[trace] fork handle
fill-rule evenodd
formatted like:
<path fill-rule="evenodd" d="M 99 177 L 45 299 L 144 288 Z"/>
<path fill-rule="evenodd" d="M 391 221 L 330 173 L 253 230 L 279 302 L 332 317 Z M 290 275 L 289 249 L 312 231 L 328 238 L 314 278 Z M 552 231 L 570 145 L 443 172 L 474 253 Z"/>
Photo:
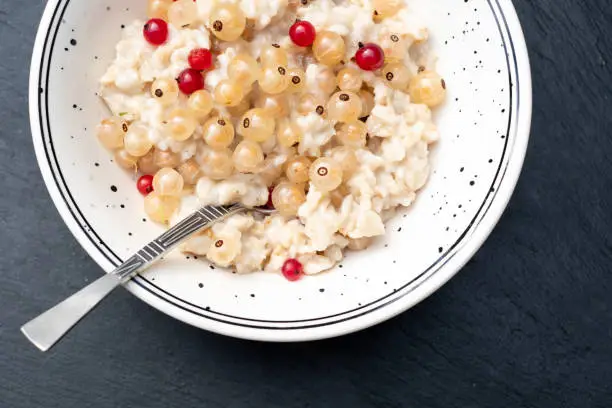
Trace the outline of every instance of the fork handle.
<path fill-rule="evenodd" d="M 132 279 L 135 275 L 149 267 L 153 263 L 197 232 L 209 227 L 233 214 L 246 209 L 238 204 L 230 206 L 205 206 L 184 219 L 144 247 L 109 274 L 103 276 L 52 308 L 22 326 L 21 330 L 28 339 L 42 351 L 47 351 L 57 342 L 115 288 Z"/>

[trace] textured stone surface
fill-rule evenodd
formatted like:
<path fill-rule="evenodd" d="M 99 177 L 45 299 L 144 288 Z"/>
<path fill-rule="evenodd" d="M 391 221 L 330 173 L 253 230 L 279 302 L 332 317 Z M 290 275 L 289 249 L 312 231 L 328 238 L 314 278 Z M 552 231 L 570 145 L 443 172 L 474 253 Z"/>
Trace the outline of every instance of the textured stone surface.
<path fill-rule="evenodd" d="M 38 352 L 18 333 L 20 324 L 100 274 L 96 266 L 84 253 L 60 220 L 41 180 L 31 145 L 27 108 L 28 65 L 36 26 L 43 8 L 43 1 L 0 1 L 0 231 L 0 408 L 44 407 L 48 408 L 127 407 L 165 408 L 184 407 L 465 407 L 612 407 L 612 118 L 609 112 L 611 94 L 612 10 L 611 0 L 515 0 L 531 51 L 534 79 L 534 116 L 532 138 L 524 172 L 508 211 L 484 247 L 454 280 L 413 310 L 375 328 L 345 338 L 309 344 L 276 345 L 238 341 L 203 332 L 167 318 L 121 290 L 56 349 L 46 355 Z"/>

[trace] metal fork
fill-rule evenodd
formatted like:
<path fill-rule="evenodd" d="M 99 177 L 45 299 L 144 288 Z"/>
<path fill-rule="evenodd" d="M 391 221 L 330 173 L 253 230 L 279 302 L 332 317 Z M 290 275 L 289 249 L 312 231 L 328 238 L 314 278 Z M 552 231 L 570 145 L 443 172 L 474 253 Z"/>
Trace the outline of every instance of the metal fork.
<path fill-rule="evenodd" d="M 234 214 L 248 210 L 239 203 L 227 206 L 205 206 L 190 215 L 141 249 L 113 271 L 95 281 L 63 301 L 22 326 L 21 330 L 28 339 L 42 351 L 47 351 L 55 344 L 102 300 L 117 287 L 127 282 L 193 235 Z M 256 207 L 253 211 L 269 214 L 275 211 Z"/>

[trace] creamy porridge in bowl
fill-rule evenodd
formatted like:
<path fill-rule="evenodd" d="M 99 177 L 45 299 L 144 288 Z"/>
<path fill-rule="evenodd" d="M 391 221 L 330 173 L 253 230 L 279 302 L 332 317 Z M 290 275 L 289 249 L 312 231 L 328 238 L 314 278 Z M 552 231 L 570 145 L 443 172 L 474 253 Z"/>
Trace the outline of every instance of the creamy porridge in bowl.
<path fill-rule="evenodd" d="M 291 281 L 303 273 L 310 275 L 328 270 L 343 259 L 345 250 L 365 250 L 373 239 L 386 233 L 385 223 L 398 209 L 410 206 L 432 171 L 428 155 L 440 136 L 430 111 L 445 102 L 446 83 L 435 70 L 435 59 L 428 51 L 428 31 L 400 0 L 231 1 L 149 0 L 147 21 L 138 20 L 126 26 L 116 49 L 116 57 L 100 79 L 99 94 L 113 114 L 97 127 L 98 140 L 114 154 L 115 162 L 137 177 L 136 187 L 145 195 L 143 209 L 151 220 L 172 225 L 201 205 L 223 205 L 239 202 L 248 207 L 269 206 L 279 210 L 277 215 L 238 214 L 199 235 L 182 247 L 183 252 L 203 256 L 216 265 L 244 273 L 263 271 L 283 274 Z"/>
<path fill-rule="evenodd" d="M 270 341 L 301 341 L 341 335 L 379 323 L 415 305 L 451 278 L 483 243 L 503 211 L 519 175 L 528 139 L 531 101 L 529 66 L 520 26 L 509 0 L 409 0 L 379 3 L 373 0 L 243 1 L 49 0 L 38 32 L 31 68 L 30 113 L 34 145 L 44 181 L 60 214 L 81 245 L 107 273 L 200 205 L 239 202 L 248 207 L 274 206 L 278 213 L 268 217 L 246 212 L 228 219 L 168 256 L 126 285 L 126 289 L 153 307 L 194 326 L 231 336 Z M 70 277 L 77 283 L 86 275 Z"/>

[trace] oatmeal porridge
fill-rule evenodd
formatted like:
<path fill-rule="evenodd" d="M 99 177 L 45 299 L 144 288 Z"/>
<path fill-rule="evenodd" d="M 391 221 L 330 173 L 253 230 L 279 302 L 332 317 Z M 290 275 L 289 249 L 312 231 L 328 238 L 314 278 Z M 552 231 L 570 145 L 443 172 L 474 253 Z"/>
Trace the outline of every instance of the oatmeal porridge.
<path fill-rule="evenodd" d="M 149 0 L 147 21 L 136 21 L 126 27 L 116 50 L 116 57 L 100 80 L 100 94 L 113 115 L 98 125 L 98 138 L 114 155 L 115 163 L 137 175 L 137 188 L 144 196 L 144 210 L 150 219 L 170 226 L 204 204 L 224 205 L 238 202 L 248 207 L 269 206 L 279 211 L 269 216 L 253 213 L 237 214 L 188 241 L 181 249 L 186 252 L 201 255 L 217 265 L 245 273 L 260 271 L 281 272 L 291 280 L 302 274 L 316 274 L 331 268 L 343 258 L 345 249 L 364 250 L 374 237 L 385 234 L 385 223 L 399 207 L 409 207 L 427 180 L 430 169 L 429 147 L 440 138 L 430 110 L 445 101 L 445 85 L 426 50 L 428 32 L 411 13 L 409 0 Z"/>

